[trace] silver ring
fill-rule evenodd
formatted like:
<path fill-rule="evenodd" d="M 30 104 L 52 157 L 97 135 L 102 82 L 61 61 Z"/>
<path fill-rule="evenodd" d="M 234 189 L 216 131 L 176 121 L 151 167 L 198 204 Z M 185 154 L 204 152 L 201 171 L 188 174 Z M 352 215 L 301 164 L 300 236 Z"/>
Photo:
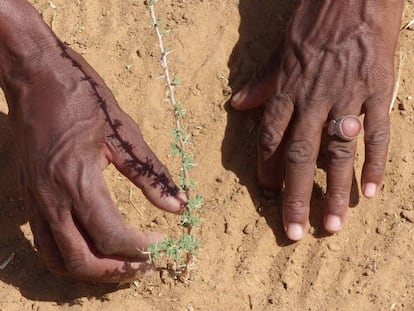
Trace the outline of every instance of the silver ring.
<path fill-rule="evenodd" d="M 336 136 L 340 139 L 347 142 L 351 141 L 357 138 L 360 132 L 361 132 L 362 126 L 361 122 L 358 117 L 359 116 L 353 115 L 345 115 L 347 116 L 342 116 L 336 120 L 331 120 L 328 125 L 328 134 L 331 136 Z M 343 131 L 342 127 L 344 120 L 351 118 L 357 121 L 360 127 L 360 129 L 357 134 L 358 135 L 352 136 L 347 136 Z"/>

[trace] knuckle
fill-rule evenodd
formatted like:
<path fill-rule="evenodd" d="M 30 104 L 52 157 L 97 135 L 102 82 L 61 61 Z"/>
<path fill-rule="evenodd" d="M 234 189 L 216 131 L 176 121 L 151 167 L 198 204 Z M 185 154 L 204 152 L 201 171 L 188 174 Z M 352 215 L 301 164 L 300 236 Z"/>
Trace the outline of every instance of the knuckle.
<path fill-rule="evenodd" d="M 390 139 L 390 131 L 388 126 L 384 127 L 378 128 L 374 131 L 367 132 L 365 135 L 365 144 L 367 148 L 369 148 L 375 149 L 382 148 L 381 149 L 389 145 L 388 144 Z"/>
<path fill-rule="evenodd" d="M 289 163 L 296 164 L 308 164 L 314 162 L 314 149 L 311 142 L 304 140 L 300 140 L 292 142 L 287 151 L 287 160 Z"/>
<path fill-rule="evenodd" d="M 281 142 L 282 136 L 279 132 L 268 127 L 262 126 L 259 131 L 258 144 L 260 149 L 264 154 L 267 157 L 274 153 Z"/>
<path fill-rule="evenodd" d="M 332 189 L 326 194 L 326 198 L 327 200 L 335 202 L 335 206 L 338 207 L 347 207 L 349 203 L 349 193 L 343 189 L 341 188 L 335 188 L 337 189 Z"/>
<path fill-rule="evenodd" d="M 376 161 L 372 161 L 366 162 L 366 164 L 364 166 L 364 171 L 371 175 L 378 176 L 382 176 L 385 170 L 385 161 L 381 161 L 380 160 Z"/>
<path fill-rule="evenodd" d="M 328 155 L 331 161 L 336 162 L 347 162 L 352 159 L 354 158 L 354 149 L 351 143 L 347 143 L 332 141 L 329 145 L 327 151 L 328 151 Z"/>
<path fill-rule="evenodd" d="M 303 216 L 306 212 L 307 209 L 304 200 L 301 198 L 287 198 L 284 203 L 284 210 L 288 218 L 292 221 L 297 220 L 295 221 L 300 221 Z"/>
<path fill-rule="evenodd" d="M 115 254 L 120 250 L 122 242 L 122 233 L 123 229 L 121 226 L 117 225 L 113 225 L 113 226 L 106 227 L 106 231 L 103 235 L 98 238 L 100 239 L 95 241 L 95 246 L 98 251 L 99 252 L 103 255 L 111 255 Z"/>
<path fill-rule="evenodd" d="M 85 255 L 81 253 L 77 253 L 79 254 L 74 254 L 65 259 L 65 262 L 66 268 L 69 274 L 76 277 L 82 277 L 87 275 L 88 267 L 88 263 L 87 259 Z"/>

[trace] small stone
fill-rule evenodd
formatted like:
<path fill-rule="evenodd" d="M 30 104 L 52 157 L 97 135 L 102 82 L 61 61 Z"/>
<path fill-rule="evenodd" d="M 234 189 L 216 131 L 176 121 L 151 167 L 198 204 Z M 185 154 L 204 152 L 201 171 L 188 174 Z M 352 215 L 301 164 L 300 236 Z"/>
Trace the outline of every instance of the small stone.
<path fill-rule="evenodd" d="M 340 246 L 338 244 L 331 242 L 327 244 L 328 248 L 328 249 L 334 252 L 338 252 L 340 250 Z"/>
<path fill-rule="evenodd" d="M 398 104 L 398 109 L 401 111 L 405 111 L 406 110 L 406 106 L 404 102 L 403 101 Z"/>
<path fill-rule="evenodd" d="M 311 226 L 310 225 L 308 232 L 308 233 L 313 235 L 317 232 L 316 231 L 315 227 Z"/>
<path fill-rule="evenodd" d="M 408 211 L 410 210 L 404 210 L 401 212 L 401 216 L 411 223 L 414 223 L 414 210 Z"/>
<path fill-rule="evenodd" d="M 252 234 L 255 226 L 254 223 L 250 223 L 248 224 L 244 227 L 243 232 L 244 233 L 247 235 L 251 234 L 251 232 Z"/>
<path fill-rule="evenodd" d="M 227 234 L 231 234 L 232 233 L 231 226 L 229 222 L 225 222 L 224 228 L 224 232 Z"/>

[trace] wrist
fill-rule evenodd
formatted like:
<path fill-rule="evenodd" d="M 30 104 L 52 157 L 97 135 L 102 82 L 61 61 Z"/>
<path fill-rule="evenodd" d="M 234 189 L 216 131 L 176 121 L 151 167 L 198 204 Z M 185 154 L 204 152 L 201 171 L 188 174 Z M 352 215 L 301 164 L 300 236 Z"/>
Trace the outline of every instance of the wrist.
<path fill-rule="evenodd" d="M 58 59 L 59 54 L 58 49 L 57 39 L 34 8 L 27 2 L 23 0 L 5 0 L 0 2 L 0 86 L 4 89 L 5 93 L 12 92 L 36 78 L 37 73 L 42 70 L 47 66 L 53 65 L 53 59 Z"/>

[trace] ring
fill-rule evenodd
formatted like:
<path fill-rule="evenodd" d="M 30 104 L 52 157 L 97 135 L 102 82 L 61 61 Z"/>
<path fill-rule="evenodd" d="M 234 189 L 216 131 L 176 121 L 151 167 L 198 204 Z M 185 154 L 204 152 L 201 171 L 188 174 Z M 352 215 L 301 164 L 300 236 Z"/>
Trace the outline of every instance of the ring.
<path fill-rule="evenodd" d="M 361 121 L 359 120 L 358 116 L 354 115 L 345 115 L 347 116 L 342 116 L 336 120 L 331 120 L 328 125 L 328 134 L 331 136 L 336 136 L 340 139 L 347 142 L 351 141 L 357 138 L 361 131 L 362 127 Z M 343 128 L 344 122 L 348 123 L 345 132 Z M 349 134 L 349 132 L 355 132 L 355 134 Z"/>

